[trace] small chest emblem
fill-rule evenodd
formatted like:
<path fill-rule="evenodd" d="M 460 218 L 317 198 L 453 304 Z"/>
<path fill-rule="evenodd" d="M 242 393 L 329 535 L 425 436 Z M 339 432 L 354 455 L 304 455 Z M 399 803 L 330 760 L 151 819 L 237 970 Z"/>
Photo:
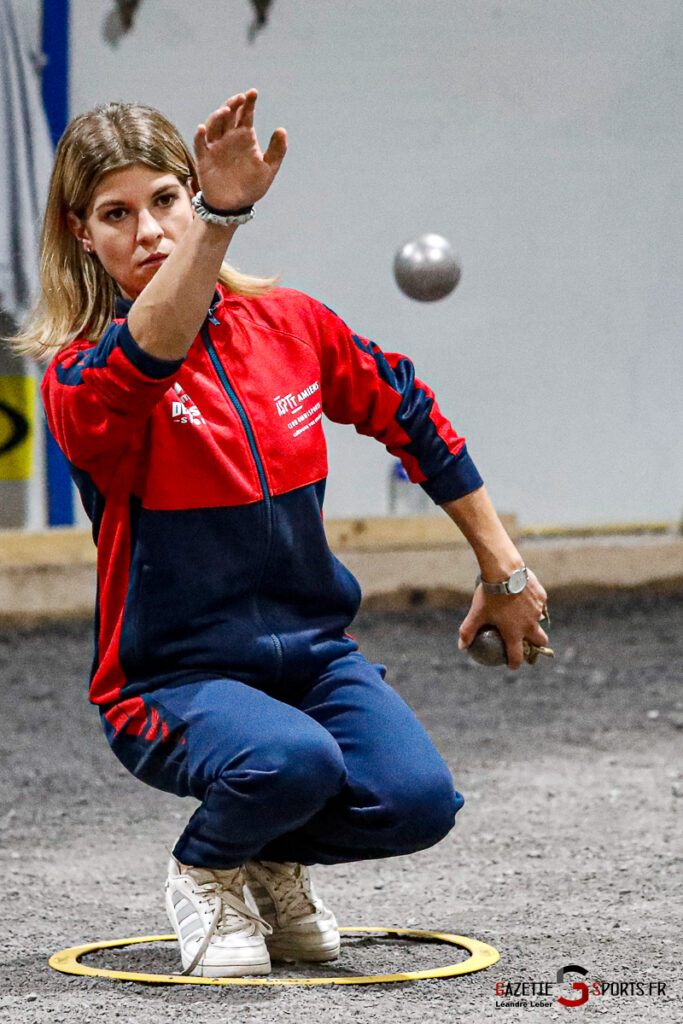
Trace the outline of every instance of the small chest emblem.
<path fill-rule="evenodd" d="M 172 401 L 172 421 L 175 423 L 188 423 L 195 426 L 203 425 L 205 421 L 198 408 L 179 383 L 175 383 L 173 389 L 179 397 Z"/>
<path fill-rule="evenodd" d="M 284 396 L 278 395 L 273 400 L 276 406 L 278 416 L 290 416 L 287 425 L 288 429 L 294 431 L 294 436 L 298 436 L 322 419 L 321 401 L 311 403 L 309 400 L 319 391 L 320 385 L 319 380 L 314 382 L 298 392 L 290 392 Z"/>

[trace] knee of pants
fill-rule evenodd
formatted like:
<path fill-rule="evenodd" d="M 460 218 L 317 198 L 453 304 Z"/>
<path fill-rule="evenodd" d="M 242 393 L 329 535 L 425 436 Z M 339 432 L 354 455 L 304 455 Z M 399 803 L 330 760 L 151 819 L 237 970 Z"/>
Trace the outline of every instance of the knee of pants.
<path fill-rule="evenodd" d="M 435 768 L 427 777 L 411 778 L 382 796 L 381 816 L 384 827 L 388 829 L 397 852 L 409 853 L 437 844 L 455 825 L 455 815 L 464 803 L 463 797 L 454 788 L 450 773 L 444 764 L 443 769 Z"/>
<path fill-rule="evenodd" d="M 314 732 L 284 736 L 252 751 L 248 759 L 239 766 L 227 768 L 220 779 L 233 791 L 239 790 L 261 804 L 272 807 L 273 816 L 286 815 L 288 808 L 296 809 L 297 818 L 307 810 L 313 814 L 342 789 L 346 781 L 347 774 L 341 750 L 331 736 L 320 726 Z"/>

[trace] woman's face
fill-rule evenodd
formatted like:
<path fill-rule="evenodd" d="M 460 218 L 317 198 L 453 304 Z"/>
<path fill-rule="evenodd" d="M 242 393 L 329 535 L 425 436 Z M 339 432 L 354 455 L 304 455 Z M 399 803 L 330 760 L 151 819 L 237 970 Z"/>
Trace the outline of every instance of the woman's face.
<path fill-rule="evenodd" d="M 84 247 L 98 257 L 104 268 L 115 280 L 124 296 L 133 299 L 137 297 L 178 243 L 193 219 L 190 189 L 181 184 L 175 174 L 159 172 L 144 165 L 133 165 L 107 174 L 96 188 L 84 220 L 69 213 L 69 225 L 73 233 L 84 243 Z"/>

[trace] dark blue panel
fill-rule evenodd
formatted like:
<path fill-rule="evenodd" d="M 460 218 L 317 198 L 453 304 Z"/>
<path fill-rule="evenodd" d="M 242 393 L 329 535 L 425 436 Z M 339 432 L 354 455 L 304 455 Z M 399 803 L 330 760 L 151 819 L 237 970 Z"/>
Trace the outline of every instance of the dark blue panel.
<path fill-rule="evenodd" d="M 432 500 L 437 504 L 443 504 L 448 501 L 452 501 L 471 493 L 481 487 L 484 482 L 468 452 L 465 445 L 441 473 L 437 474 L 421 485 Z"/>
<path fill-rule="evenodd" d="M 43 0 L 43 13 L 42 48 L 47 61 L 43 71 L 42 82 L 43 100 L 53 141 L 56 146 L 69 120 L 69 28 L 70 0 Z"/>
<path fill-rule="evenodd" d="M 132 563 L 119 648 L 120 662 L 129 681 L 125 693 L 144 692 L 146 680 L 205 670 L 249 682 L 265 679 L 273 681 L 280 676 L 280 646 L 285 650 L 284 678 L 304 679 L 352 643 L 343 633 L 357 610 L 361 596 L 356 581 L 329 551 L 324 534 L 316 484 L 271 499 L 276 528 L 268 545 L 268 511 L 264 501 L 230 508 L 204 508 L 173 511 L 131 510 Z"/>
<path fill-rule="evenodd" d="M 97 545 L 102 517 L 104 510 L 105 501 L 104 497 L 94 483 L 90 474 L 69 462 L 71 475 L 79 491 L 83 506 L 92 524 L 92 533 L 94 542 Z"/>
<path fill-rule="evenodd" d="M 70 526 L 74 522 L 72 486 L 68 463 L 46 425 L 45 430 L 46 476 L 46 482 L 48 513 L 48 522 L 50 526 Z"/>
<path fill-rule="evenodd" d="M 42 77 L 42 95 L 52 140 L 56 146 L 69 120 L 69 0 L 43 0 L 43 13 L 42 49 L 47 60 Z M 45 450 L 48 520 L 50 526 L 72 525 L 74 520 L 72 487 L 68 464 L 50 433 L 46 431 Z"/>
<path fill-rule="evenodd" d="M 114 316 L 118 319 L 126 318 L 133 304 L 133 300 L 119 295 L 118 294 L 115 298 Z"/>
<path fill-rule="evenodd" d="M 94 542 L 97 545 L 102 517 L 104 510 L 105 498 L 95 485 L 90 475 L 77 467 L 72 463 L 68 463 L 72 477 L 79 491 L 84 508 L 92 524 L 92 534 Z M 100 597 L 100 587 L 98 578 L 94 615 L 94 649 L 90 674 L 90 682 L 93 678 L 99 664 Z"/>
<path fill-rule="evenodd" d="M 175 373 L 182 365 L 184 358 L 171 360 L 160 358 L 151 354 L 140 347 L 130 333 L 127 322 L 119 325 L 113 325 L 108 329 L 117 331 L 118 343 L 126 356 L 132 364 L 137 369 L 151 379 L 160 380 Z"/>

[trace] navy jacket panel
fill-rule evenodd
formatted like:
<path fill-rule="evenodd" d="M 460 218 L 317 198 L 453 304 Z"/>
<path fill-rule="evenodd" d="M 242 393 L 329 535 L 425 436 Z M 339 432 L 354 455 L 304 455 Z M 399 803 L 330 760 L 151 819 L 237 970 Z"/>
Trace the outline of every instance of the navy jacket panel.
<path fill-rule="evenodd" d="M 252 683 L 266 676 L 276 681 L 282 676 L 302 681 L 316 675 L 331 659 L 356 647 L 344 633 L 359 607 L 360 592 L 353 575 L 331 554 L 325 537 L 316 487 L 310 486 L 274 498 L 270 509 L 265 501 L 236 507 L 161 511 L 140 510 L 135 529 L 135 541 L 119 648 L 120 661 L 127 680 L 122 696 L 143 691 L 149 679 L 169 679 L 190 673 L 218 673 Z"/>

